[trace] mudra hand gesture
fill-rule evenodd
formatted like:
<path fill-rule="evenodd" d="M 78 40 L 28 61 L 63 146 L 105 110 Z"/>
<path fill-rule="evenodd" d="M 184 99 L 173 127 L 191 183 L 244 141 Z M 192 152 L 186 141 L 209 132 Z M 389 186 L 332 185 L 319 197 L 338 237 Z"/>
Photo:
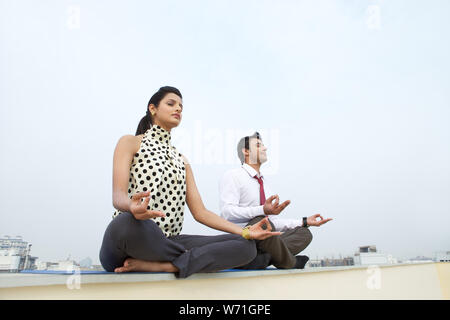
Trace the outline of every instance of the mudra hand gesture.
<path fill-rule="evenodd" d="M 272 195 L 266 200 L 264 205 L 263 208 L 265 214 L 268 215 L 277 215 L 281 213 L 290 203 L 290 199 L 285 201 L 281 204 L 279 204 L 279 196 L 277 195 Z"/>
<path fill-rule="evenodd" d="M 268 220 L 268 216 L 263 219 L 255 224 L 250 226 L 249 229 L 250 235 L 250 239 L 261 240 L 263 240 L 272 236 L 277 235 L 281 235 L 281 232 L 271 232 L 272 228 L 270 223 Z M 264 224 L 266 227 L 266 229 L 263 229 Z"/>
<path fill-rule="evenodd" d="M 328 222 L 329 221 L 334 220 L 331 218 L 324 219 L 320 214 L 315 214 L 307 218 L 307 222 L 308 226 L 316 226 L 318 227 Z M 320 220 L 317 220 L 318 219 Z"/>
<path fill-rule="evenodd" d="M 165 217 L 165 214 L 163 212 L 154 210 L 148 210 L 147 208 L 150 198 L 150 191 L 144 192 L 139 192 L 133 195 L 130 202 L 129 207 L 130 211 L 137 220 L 146 220 L 151 218 L 160 217 Z"/>

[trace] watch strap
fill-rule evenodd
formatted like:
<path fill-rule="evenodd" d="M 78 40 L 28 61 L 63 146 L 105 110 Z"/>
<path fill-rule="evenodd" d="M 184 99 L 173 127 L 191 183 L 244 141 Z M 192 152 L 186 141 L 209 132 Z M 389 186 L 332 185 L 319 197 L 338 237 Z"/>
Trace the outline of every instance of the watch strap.
<path fill-rule="evenodd" d="M 303 217 L 303 227 L 307 227 L 306 228 L 308 227 L 307 221 L 307 217 Z"/>

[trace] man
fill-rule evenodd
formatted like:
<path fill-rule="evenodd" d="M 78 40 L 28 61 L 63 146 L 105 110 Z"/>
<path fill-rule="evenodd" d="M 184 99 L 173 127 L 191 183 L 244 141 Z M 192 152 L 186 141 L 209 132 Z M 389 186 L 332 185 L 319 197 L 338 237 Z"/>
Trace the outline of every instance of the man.
<path fill-rule="evenodd" d="M 239 267 L 245 269 L 263 269 L 270 265 L 283 269 L 294 268 L 303 269 L 309 258 L 298 254 L 308 246 L 312 240 L 312 235 L 308 228 L 310 226 L 319 226 L 331 220 L 323 218 L 319 213 L 309 217 L 305 217 L 301 220 L 293 219 L 284 219 L 277 217 L 290 203 L 289 199 L 280 204 L 278 195 L 265 196 L 272 194 L 269 186 L 260 172 L 261 165 L 267 161 L 267 151 L 258 132 L 256 132 L 251 136 L 244 137 L 238 142 L 237 152 L 242 164 L 240 168 L 230 170 L 225 173 L 220 182 L 219 188 L 220 194 L 220 206 L 221 216 L 234 223 L 244 226 L 253 225 L 268 215 L 271 229 L 283 232 L 281 236 L 276 236 L 263 240 L 257 240 L 258 253 L 256 258 L 247 265 Z"/>

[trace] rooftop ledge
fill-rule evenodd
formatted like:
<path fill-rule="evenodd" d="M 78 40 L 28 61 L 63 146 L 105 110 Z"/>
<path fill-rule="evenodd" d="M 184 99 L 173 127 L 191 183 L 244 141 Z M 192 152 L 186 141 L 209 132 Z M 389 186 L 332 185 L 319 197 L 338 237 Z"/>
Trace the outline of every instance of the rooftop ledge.
<path fill-rule="evenodd" d="M 281 270 L 273 269 L 246 271 L 227 270 L 214 273 L 201 273 L 192 275 L 185 279 L 178 279 L 171 273 L 124 273 L 120 274 L 96 272 L 66 273 L 0 273 L 0 299 L 112 299 L 205 300 L 218 299 L 225 300 L 242 299 L 246 300 L 283 299 L 450 299 L 450 263 L 429 262 L 423 263 L 370 266 L 332 267 Z"/>

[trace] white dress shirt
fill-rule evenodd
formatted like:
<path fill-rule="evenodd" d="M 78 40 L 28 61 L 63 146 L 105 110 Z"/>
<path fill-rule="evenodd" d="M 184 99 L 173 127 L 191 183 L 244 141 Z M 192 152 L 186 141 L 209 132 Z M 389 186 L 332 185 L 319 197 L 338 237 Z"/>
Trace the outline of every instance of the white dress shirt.
<path fill-rule="evenodd" d="M 223 176 L 219 184 L 220 204 L 220 211 L 223 218 L 243 227 L 254 217 L 264 215 L 263 205 L 260 205 L 260 186 L 257 179 L 253 176 L 257 176 L 262 178 L 266 199 L 274 195 L 263 176 L 258 174 L 257 171 L 247 164 L 244 164 L 239 168 L 228 170 Z M 302 225 L 302 221 L 297 219 L 285 219 L 281 218 L 277 215 L 269 215 L 269 219 L 274 225 L 277 231 L 283 231 L 297 227 Z"/>

